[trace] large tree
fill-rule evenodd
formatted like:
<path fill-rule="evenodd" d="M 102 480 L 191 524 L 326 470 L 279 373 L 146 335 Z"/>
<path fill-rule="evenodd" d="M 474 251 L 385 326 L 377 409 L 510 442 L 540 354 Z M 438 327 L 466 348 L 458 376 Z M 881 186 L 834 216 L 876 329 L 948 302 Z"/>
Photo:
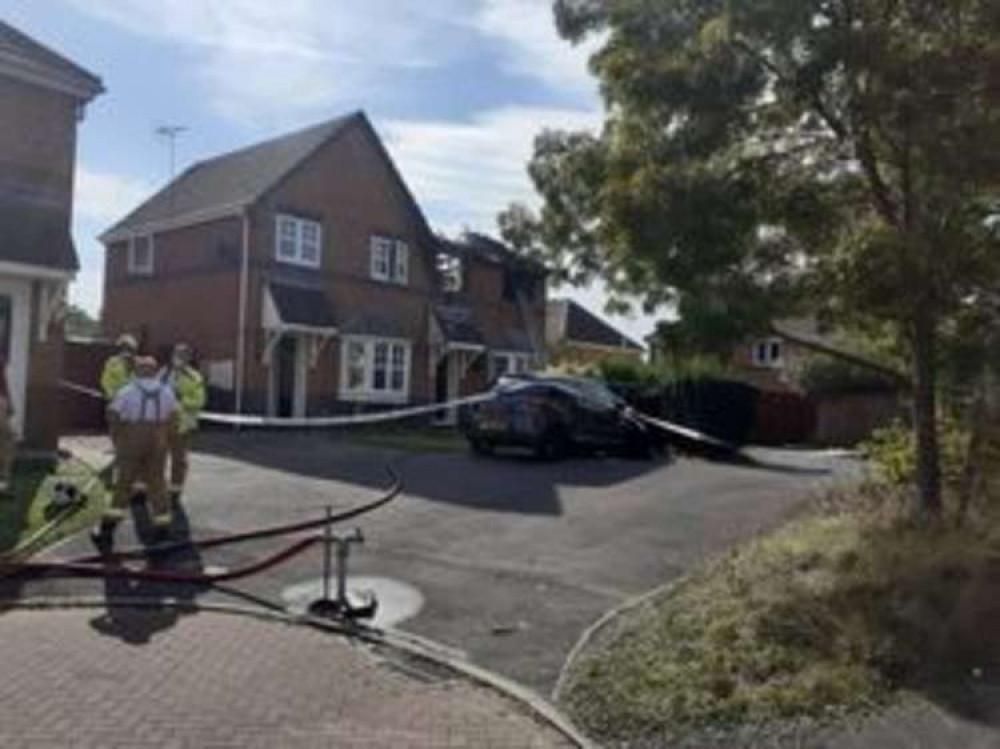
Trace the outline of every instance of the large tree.
<path fill-rule="evenodd" d="M 941 500 L 936 413 L 941 334 L 979 289 L 995 286 L 999 251 L 992 220 L 1000 175 L 1000 0 L 557 0 L 554 11 L 560 33 L 572 43 L 593 35 L 603 40 L 590 65 L 600 81 L 607 114 L 601 133 L 545 132 L 538 137 L 530 172 L 544 203 L 539 215 L 516 206 L 500 217 L 505 236 L 544 255 L 571 282 L 602 275 L 616 293 L 641 294 L 650 306 L 672 299 L 695 315 L 716 315 L 748 327 L 802 299 L 840 317 L 890 323 L 907 352 L 912 371 L 921 509 L 929 518 L 941 515 Z"/>

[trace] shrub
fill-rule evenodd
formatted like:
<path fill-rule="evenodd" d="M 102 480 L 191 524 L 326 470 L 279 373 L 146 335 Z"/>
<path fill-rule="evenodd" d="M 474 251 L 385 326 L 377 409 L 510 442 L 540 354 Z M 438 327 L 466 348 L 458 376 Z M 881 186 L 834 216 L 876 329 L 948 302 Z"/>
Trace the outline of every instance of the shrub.
<path fill-rule="evenodd" d="M 890 426 L 875 431 L 871 439 L 861 445 L 862 452 L 876 467 L 884 479 L 897 486 L 910 486 L 916 481 L 916 439 L 914 431 L 897 420 Z M 969 441 L 967 432 L 955 418 L 948 416 L 939 419 L 939 434 L 942 476 L 945 486 L 951 488 L 958 486 L 966 460 Z"/>

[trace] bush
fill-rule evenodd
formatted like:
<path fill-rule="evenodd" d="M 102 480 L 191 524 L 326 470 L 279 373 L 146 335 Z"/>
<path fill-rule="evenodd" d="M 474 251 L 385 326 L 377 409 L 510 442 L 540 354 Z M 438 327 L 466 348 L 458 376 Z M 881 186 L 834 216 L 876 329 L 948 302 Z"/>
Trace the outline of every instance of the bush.
<path fill-rule="evenodd" d="M 871 439 L 861 445 L 862 454 L 876 466 L 882 478 L 896 486 L 910 486 L 915 483 L 917 466 L 916 437 L 912 429 L 897 420 L 890 426 L 875 431 Z M 968 432 L 952 417 L 945 417 L 939 420 L 939 432 L 942 478 L 945 488 L 956 488 L 959 484 L 966 461 L 969 441 Z"/>
<path fill-rule="evenodd" d="M 855 365 L 840 359 L 822 356 L 812 358 L 805 363 L 800 378 L 800 382 L 804 390 L 811 395 L 838 395 L 860 393 L 880 393 L 895 392 L 900 387 L 889 376 L 873 370 Z"/>

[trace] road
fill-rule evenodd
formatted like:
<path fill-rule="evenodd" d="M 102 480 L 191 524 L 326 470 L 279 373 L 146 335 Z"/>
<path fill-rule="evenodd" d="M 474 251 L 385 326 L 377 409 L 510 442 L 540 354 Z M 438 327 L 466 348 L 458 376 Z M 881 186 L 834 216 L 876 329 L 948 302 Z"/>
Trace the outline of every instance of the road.
<path fill-rule="evenodd" d="M 351 559 L 351 574 L 395 580 L 420 594 L 423 607 L 399 627 L 465 652 L 470 660 L 548 694 L 567 654 L 584 628 L 612 606 L 682 575 L 700 561 L 780 521 L 823 484 L 850 470 L 850 462 L 828 454 L 768 451 L 756 453 L 768 467 L 735 466 L 684 459 L 673 462 L 648 462 L 611 459 L 572 460 L 551 464 L 516 458 L 484 459 L 461 453 L 408 454 L 336 441 L 316 435 L 253 433 L 202 435 L 185 504 L 194 535 L 250 528 L 271 523 L 318 516 L 326 504 L 342 509 L 374 498 L 386 483 L 384 464 L 395 464 L 404 481 L 405 493 L 393 504 L 358 521 L 368 541 Z M 318 551 L 266 575 L 239 584 L 241 590 L 277 601 L 289 587 L 318 579 L 320 556 Z M 260 554 L 260 546 L 221 560 L 208 557 L 203 563 L 234 565 Z"/>

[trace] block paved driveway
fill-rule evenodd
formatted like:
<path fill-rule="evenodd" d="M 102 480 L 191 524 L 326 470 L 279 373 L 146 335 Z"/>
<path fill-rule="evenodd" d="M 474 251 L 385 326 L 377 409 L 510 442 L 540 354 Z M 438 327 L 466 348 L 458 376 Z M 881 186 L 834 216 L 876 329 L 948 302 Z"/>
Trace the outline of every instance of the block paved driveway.
<path fill-rule="evenodd" d="M 373 499 L 387 483 L 383 467 L 390 461 L 403 477 L 406 493 L 390 506 L 357 521 L 368 541 L 351 560 L 351 574 L 389 578 L 416 588 L 425 600 L 419 614 L 397 626 L 462 651 L 469 659 L 547 695 L 554 685 L 563 661 L 583 629 L 612 606 L 679 576 L 700 560 L 776 523 L 811 493 L 855 465 L 830 454 L 767 450 L 757 454 L 769 467 L 743 467 L 683 459 L 673 463 L 596 459 L 547 464 L 519 458 L 483 459 L 463 453 L 409 454 L 335 441 L 326 435 L 251 433 L 210 433 L 201 435 L 185 505 L 194 536 L 319 516 L 326 504 L 342 509 Z M 234 584 L 240 592 L 277 602 L 287 587 L 319 578 L 321 553 L 317 550 L 269 573 Z M 231 567 L 246 563 L 276 547 L 267 543 L 207 554 L 193 563 Z M 111 582 L 103 592 L 146 596 L 173 595 L 148 585 L 126 590 Z M 83 538 L 53 552 L 66 556 L 88 546 Z M 44 586 L 31 586 L 27 593 L 48 592 Z M 102 444 L 83 442 L 91 451 Z"/>
<path fill-rule="evenodd" d="M 35 749 L 43 747 L 184 749 L 188 747 L 335 747 L 339 749 L 372 749 L 398 747 L 514 748 L 572 746 L 563 737 L 526 714 L 524 709 L 491 691 L 431 670 L 415 680 L 417 666 L 381 660 L 346 639 L 304 627 L 250 617 L 211 613 L 184 617 L 147 642 L 153 619 L 177 616 L 169 611 L 98 610 L 71 609 L 58 611 L 11 611 L 0 618 L 0 655 L 3 665 L 0 683 L 0 747 Z"/>

